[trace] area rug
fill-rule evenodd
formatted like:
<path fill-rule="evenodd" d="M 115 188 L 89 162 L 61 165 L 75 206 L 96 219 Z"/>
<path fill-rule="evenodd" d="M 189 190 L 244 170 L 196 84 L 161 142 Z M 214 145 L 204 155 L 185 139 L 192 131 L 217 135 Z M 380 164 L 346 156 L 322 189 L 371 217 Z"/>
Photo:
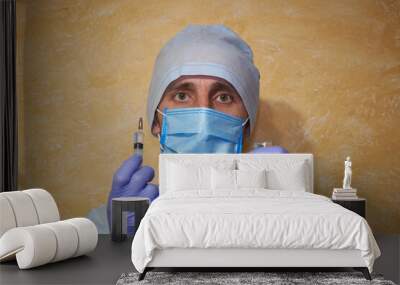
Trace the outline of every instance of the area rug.
<path fill-rule="evenodd" d="M 278 285 L 317 284 L 337 285 L 356 284 L 368 284 L 391 285 L 396 285 L 392 281 L 384 280 L 382 275 L 372 275 L 373 281 L 366 280 L 361 272 L 148 272 L 144 280 L 138 281 L 139 273 L 130 273 L 122 274 L 116 284 L 119 285 L 126 285 L 141 284 L 139 285 L 151 284 L 164 285 L 162 284 L 181 285 L 192 284 L 235 285 L 257 284 Z"/>

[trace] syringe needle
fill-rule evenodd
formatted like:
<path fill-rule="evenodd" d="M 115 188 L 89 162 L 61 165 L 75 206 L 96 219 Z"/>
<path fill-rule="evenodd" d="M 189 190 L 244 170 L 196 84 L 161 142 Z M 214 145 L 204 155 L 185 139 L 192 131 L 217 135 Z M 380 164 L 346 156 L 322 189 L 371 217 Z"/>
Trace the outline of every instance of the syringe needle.
<path fill-rule="evenodd" d="M 143 120 L 141 116 L 139 119 L 139 124 L 138 128 L 139 130 L 143 130 Z"/>

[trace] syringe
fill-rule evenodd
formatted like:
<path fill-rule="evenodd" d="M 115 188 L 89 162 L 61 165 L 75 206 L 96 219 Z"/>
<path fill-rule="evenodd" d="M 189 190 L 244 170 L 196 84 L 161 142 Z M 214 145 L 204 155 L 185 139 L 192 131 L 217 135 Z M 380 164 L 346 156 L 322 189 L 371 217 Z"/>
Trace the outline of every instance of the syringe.
<path fill-rule="evenodd" d="M 138 154 L 143 156 L 143 143 L 144 139 L 143 126 L 143 121 L 141 116 L 139 119 L 138 131 L 134 133 L 133 137 L 134 153 L 134 154 Z"/>

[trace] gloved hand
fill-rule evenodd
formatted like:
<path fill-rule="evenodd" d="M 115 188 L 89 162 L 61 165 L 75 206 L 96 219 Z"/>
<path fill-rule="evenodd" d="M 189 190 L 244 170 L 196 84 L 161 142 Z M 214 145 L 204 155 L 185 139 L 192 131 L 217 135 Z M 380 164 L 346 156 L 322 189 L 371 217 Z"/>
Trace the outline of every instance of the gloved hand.
<path fill-rule="evenodd" d="M 135 154 L 126 160 L 114 174 L 112 184 L 112 188 L 109 194 L 107 206 L 107 212 L 108 222 L 111 230 L 111 203 L 113 198 L 122 197 L 130 197 L 135 196 L 146 197 L 150 199 L 150 202 L 157 198 L 159 194 L 158 185 L 150 183 L 154 176 L 154 168 L 147 166 L 141 166 L 142 162 L 142 156 Z M 128 234 L 132 233 L 134 224 L 134 215 L 130 214 L 128 217 Z"/>
<path fill-rule="evenodd" d="M 288 153 L 288 152 L 285 148 L 278 146 L 269 146 L 265 147 L 259 147 L 252 150 L 248 153 L 272 153 L 281 154 Z"/>

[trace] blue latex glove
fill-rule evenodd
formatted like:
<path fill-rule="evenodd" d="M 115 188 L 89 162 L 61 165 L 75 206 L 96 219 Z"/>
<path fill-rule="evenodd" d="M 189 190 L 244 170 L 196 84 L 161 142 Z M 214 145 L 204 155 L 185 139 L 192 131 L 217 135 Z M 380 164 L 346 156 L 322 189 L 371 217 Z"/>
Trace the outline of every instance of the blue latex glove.
<path fill-rule="evenodd" d="M 135 196 L 146 197 L 153 201 L 159 194 L 158 185 L 150 183 L 154 176 L 154 168 L 147 166 L 141 166 L 142 162 L 142 156 L 135 154 L 126 160 L 114 174 L 112 184 L 112 188 L 109 194 L 107 206 L 107 212 L 108 222 L 111 230 L 111 202 L 113 198 L 122 197 L 130 197 Z M 128 214 L 128 234 L 133 233 L 134 221 L 134 214 Z"/>
<path fill-rule="evenodd" d="M 266 147 L 259 147 L 252 150 L 248 153 L 272 153 L 281 154 L 288 153 L 288 152 L 285 148 L 278 146 L 270 146 Z"/>

